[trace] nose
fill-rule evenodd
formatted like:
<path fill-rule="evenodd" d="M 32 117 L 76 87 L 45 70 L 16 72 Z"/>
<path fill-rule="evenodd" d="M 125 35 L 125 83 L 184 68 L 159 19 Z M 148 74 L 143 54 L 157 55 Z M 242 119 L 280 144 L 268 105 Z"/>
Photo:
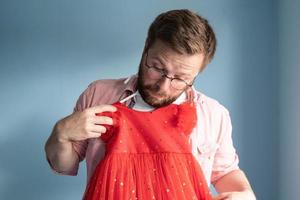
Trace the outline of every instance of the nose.
<path fill-rule="evenodd" d="M 161 91 L 167 93 L 168 90 L 169 92 L 171 81 L 170 79 L 166 77 L 162 77 L 159 81 L 158 83 L 160 90 Z"/>

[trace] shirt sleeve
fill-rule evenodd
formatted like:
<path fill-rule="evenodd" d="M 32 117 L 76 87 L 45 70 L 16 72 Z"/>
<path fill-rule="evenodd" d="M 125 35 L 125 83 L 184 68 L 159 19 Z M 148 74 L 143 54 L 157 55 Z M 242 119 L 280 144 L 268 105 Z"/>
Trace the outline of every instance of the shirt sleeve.
<path fill-rule="evenodd" d="M 228 110 L 224 107 L 222 105 L 222 110 L 219 137 L 219 147 L 216 152 L 213 165 L 212 172 L 211 182 L 214 184 L 222 177 L 232 171 L 239 169 L 238 162 L 239 164 L 239 159 L 235 149 L 233 145 L 232 136 L 232 126 L 230 116 Z"/>

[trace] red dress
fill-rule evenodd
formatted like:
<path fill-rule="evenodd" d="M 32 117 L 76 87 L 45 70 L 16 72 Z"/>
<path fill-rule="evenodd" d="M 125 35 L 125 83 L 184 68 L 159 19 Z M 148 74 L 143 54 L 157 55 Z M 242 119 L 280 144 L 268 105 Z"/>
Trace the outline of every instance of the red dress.
<path fill-rule="evenodd" d="M 98 164 L 93 175 L 88 184 L 84 196 L 85 200 L 111 199 L 122 200 L 137 199 L 146 200 L 150 199 L 169 200 L 189 200 L 193 199 L 206 200 L 211 200 L 212 198 L 210 193 L 200 166 L 192 154 L 189 142 L 189 136 L 196 123 L 197 117 L 194 103 L 187 101 L 179 105 L 173 104 L 148 112 L 133 110 L 118 102 L 113 104 L 118 110 L 113 113 L 109 112 L 101 113 L 103 115 L 112 117 L 114 122 L 114 126 L 107 126 L 107 132 L 100 137 L 106 144 L 106 151 L 105 156 Z"/>

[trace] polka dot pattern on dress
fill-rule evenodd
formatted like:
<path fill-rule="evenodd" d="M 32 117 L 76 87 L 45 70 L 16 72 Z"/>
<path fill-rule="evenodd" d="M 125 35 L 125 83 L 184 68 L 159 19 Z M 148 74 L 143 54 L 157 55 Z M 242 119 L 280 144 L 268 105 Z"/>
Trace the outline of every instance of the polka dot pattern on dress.
<path fill-rule="evenodd" d="M 201 168 L 195 159 L 191 152 L 191 147 L 189 143 L 189 135 L 194 127 L 197 119 L 194 103 L 186 102 L 179 105 L 171 104 L 165 107 L 162 107 L 150 112 L 146 112 L 133 110 L 120 103 L 112 104 L 117 107 L 117 111 L 112 113 L 108 112 L 97 114 L 112 117 L 114 126 L 106 125 L 107 132 L 101 135 L 101 139 L 106 143 L 106 152 L 104 158 L 100 161 L 95 170 L 93 176 L 87 186 L 84 196 L 84 200 L 113 199 L 123 200 L 134 199 L 157 199 L 188 200 L 192 199 L 207 200 L 212 200 L 212 198 L 207 185 Z"/>

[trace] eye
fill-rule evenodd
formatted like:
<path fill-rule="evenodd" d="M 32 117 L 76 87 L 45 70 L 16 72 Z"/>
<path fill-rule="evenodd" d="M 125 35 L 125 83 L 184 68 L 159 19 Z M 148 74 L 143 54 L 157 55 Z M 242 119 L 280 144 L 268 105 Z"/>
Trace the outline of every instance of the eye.
<path fill-rule="evenodd" d="M 149 64 L 152 64 L 150 65 L 154 67 L 162 70 L 163 67 L 162 66 L 160 62 L 153 61 Z"/>
<path fill-rule="evenodd" d="M 174 75 L 174 79 L 175 78 L 182 81 L 188 80 L 188 78 L 184 76 L 176 75 Z"/>
<path fill-rule="evenodd" d="M 165 71 L 161 65 L 162 64 L 158 63 L 152 62 L 154 63 L 148 64 L 157 71 L 164 72 Z"/>
<path fill-rule="evenodd" d="M 153 65 L 154 68 L 160 71 L 164 71 L 164 70 L 161 66 Z"/>

